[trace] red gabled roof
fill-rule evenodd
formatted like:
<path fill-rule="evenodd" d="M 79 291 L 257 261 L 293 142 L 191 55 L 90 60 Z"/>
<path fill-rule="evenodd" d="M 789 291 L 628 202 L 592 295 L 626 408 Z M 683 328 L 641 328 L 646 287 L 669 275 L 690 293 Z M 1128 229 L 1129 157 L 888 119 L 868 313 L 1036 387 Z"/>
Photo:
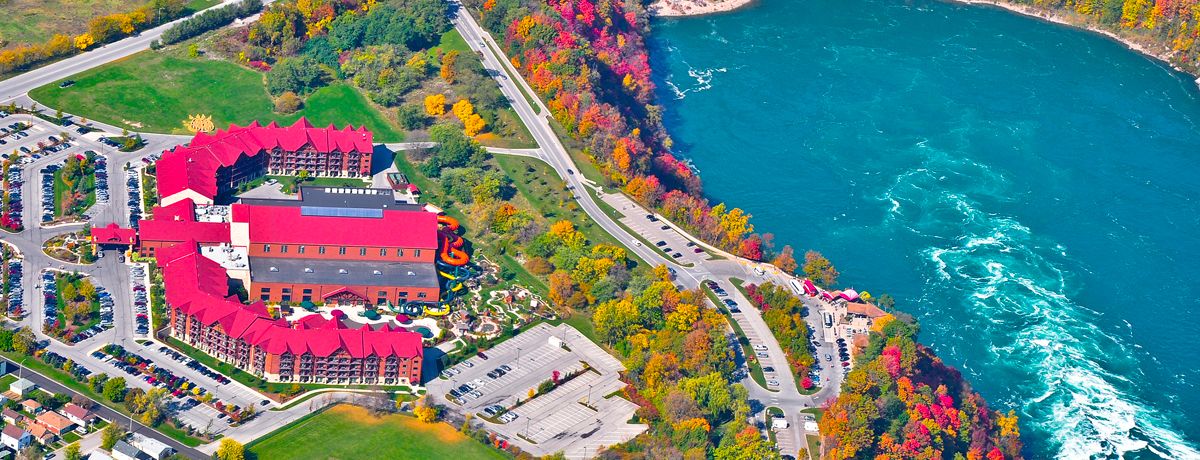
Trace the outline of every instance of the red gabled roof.
<path fill-rule="evenodd" d="M 435 214 L 422 211 L 382 210 L 382 218 L 338 217 L 303 215 L 301 206 L 266 206 L 242 204 L 234 204 L 232 212 L 234 222 L 248 222 L 250 230 L 249 238 L 251 243 L 268 243 L 415 248 L 437 249 L 437 218 Z"/>
<path fill-rule="evenodd" d="M 308 353 L 318 356 L 327 356 L 343 351 L 356 358 L 362 358 L 373 354 L 379 357 L 395 356 L 410 358 L 423 356 L 422 335 L 412 332 L 386 329 L 374 331 L 367 328 L 349 329 L 337 318 L 326 320 L 317 316 L 306 317 L 293 326 L 283 319 L 272 319 L 261 302 L 249 305 L 240 304 L 235 297 L 227 297 L 227 276 L 220 264 L 199 254 L 197 241 L 188 240 L 179 244 L 162 248 L 155 255 L 162 272 L 167 301 L 171 307 L 194 317 L 208 326 L 219 324 L 228 335 L 264 349 L 267 353 L 280 354 L 287 352 L 298 355 Z"/>
<path fill-rule="evenodd" d="M 302 117 L 289 127 L 279 127 L 274 122 L 264 127 L 256 121 L 243 127 L 231 124 L 228 130 L 218 130 L 212 134 L 198 132 L 188 145 L 175 147 L 156 162 L 156 174 L 159 197 L 167 197 L 185 190 L 191 190 L 211 199 L 217 194 L 216 172 L 219 167 L 233 166 L 241 157 L 253 157 L 276 147 L 293 152 L 308 144 L 320 153 L 327 153 L 334 151 L 368 153 L 373 151 L 373 135 L 363 127 L 354 130 L 350 125 L 339 131 L 332 124 L 325 128 L 316 128 Z"/>
<path fill-rule="evenodd" d="M 195 221 L 195 211 L 193 202 L 190 198 L 181 200 L 166 206 L 155 206 L 152 210 L 152 216 L 154 220 L 187 221 Z"/>
<path fill-rule="evenodd" d="M 180 242 L 190 239 L 207 244 L 229 243 L 231 241 L 230 224 L 218 222 L 198 222 L 187 220 L 169 220 L 151 219 L 139 221 L 139 234 L 142 242 Z"/>
<path fill-rule="evenodd" d="M 131 228 L 121 228 L 115 223 L 111 223 L 104 227 L 96 228 L 91 229 L 92 241 L 99 244 L 115 244 L 132 245 L 136 243 L 137 237 L 137 232 Z"/>

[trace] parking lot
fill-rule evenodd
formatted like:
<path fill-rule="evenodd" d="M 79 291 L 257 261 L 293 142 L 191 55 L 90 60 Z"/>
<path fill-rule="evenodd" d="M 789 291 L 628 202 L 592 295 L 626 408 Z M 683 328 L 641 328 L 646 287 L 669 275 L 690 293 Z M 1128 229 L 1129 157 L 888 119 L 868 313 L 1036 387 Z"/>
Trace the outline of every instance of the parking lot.
<path fill-rule="evenodd" d="M 710 258 L 709 254 L 693 242 L 686 238 L 667 223 L 655 215 L 646 212 L 645 208 L 635 203 L 622 193 L 601 194 L 603 200 L 625 216 L 619 221 L 642 236 L 652 245 L 672 259 L 683 265 L 691 265 Z M 633 244 L 644 244 L 639 241 Z"/>
<path fill-rule="evenodd" d="M 430 396 L 459 414 L 473 414 L 489 430 L 533 455 L 548 455 L 562 450 L 570 458 L 582 458 L 596 453 L 600 447 L 626 441 L 645 430 L 647 426 L 626 423 L 637 409 L 636 405 L 618 396 L 604 397 L 625 387 L 618 375 L 624 368 L 618 360 L 605 352 L 577 331 L 566 325 L 552 326 L 542 323 L 477 356 L 446 370 L 441 376 L 427 384 Z M 556 370 L 560 385 L 529 400 L 529 392 L 548 380 L 555 379 Z"/>

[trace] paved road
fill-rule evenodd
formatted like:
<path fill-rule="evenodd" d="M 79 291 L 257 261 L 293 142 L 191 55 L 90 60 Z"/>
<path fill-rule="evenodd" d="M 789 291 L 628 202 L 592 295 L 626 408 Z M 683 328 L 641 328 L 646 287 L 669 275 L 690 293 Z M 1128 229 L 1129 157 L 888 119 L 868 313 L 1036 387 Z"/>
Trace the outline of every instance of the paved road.
<path fill-rule="evenodd" d="M 119 423 L 128 430 L 132 425 L 131 431 L 152 437 L 167 444 L 183 455 L 193 459 L 202 459 L 209 458 L 209 455 L 200 452 L 137 422 L 136 420 L 132 421 L 127 417 L 104 405 L 98 403 L 93 410 L 101 417 L 113 423 Z M 87 398 L 51 379 L 30 369 L 25 369 L 22 373 L 19 363 L 0 357 L 14 367 L 13 373 L 21 373 L 23 377 L 32 381 L 40 387 L 56 393 L 61 393 Z"/>

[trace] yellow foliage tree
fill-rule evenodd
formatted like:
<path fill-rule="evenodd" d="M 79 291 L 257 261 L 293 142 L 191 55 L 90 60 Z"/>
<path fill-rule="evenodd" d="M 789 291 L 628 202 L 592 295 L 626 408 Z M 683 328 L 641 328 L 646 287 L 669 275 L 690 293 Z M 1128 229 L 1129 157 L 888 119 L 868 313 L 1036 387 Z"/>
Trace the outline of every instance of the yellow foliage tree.
<path fill-rule="evenodd" d="M 80 50 L 85 50 L 96 42 L 90 33 L 84 33 L 79 35 L 74 38 L 74 46 Z"/>
<path fill-rule="evenodd" d="M 421 421 L 425 423 L 434 423 L 437 419 L 437 411 L 435 408 L 423 405 L 418 405 L 414 410 L 414 415 Z"/>
<path fill-rule="evenodd" d="M 474 113 L 473 105 L 466 99 L 461 99 L 454 104 L 453 105 L 452 110 L 455 116 L 461 120 L 464 120 Z"/>
<path fill-rule="evenodd" d="M 426 113 L 432 116 L 440 116 L 445 114 L 446 99 L 444 94 L 439 94 L 428 95 L 424 100 L 424 104 Z"/>
<path fill-rule="evenodd" d="M 483 131 L 486 127 L 486 122 L 479 114 L 472 114 L 463 120 L 464 126 L 464 131 L 467 136 L 474 136 Z"/>

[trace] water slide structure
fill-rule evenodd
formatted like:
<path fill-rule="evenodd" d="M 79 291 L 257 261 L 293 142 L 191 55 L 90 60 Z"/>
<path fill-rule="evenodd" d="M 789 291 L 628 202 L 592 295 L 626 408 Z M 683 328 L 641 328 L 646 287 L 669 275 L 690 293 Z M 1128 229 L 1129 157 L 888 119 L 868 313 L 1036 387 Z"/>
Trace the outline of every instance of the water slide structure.
<path fill-rule="evenodd" d="M 414 301 L 392 307 L 395 312 L 417 317 L 422 314 L 429 316 L 444 316 L 450 313 L 449 304 L 468 291 L 465 282 L 478 274 L 478 269 L 470 264 L 470 256 L 462 249 L 465 244 L 464 239 L 456 233 L 461 228 L 456 218 L 440 214 L 437 218 L 439 226 L 438 232 L 440 249 L 436 261 L 437 271 L 440 276 L 445 279 L 441 297 L 436 304 Z"/>

